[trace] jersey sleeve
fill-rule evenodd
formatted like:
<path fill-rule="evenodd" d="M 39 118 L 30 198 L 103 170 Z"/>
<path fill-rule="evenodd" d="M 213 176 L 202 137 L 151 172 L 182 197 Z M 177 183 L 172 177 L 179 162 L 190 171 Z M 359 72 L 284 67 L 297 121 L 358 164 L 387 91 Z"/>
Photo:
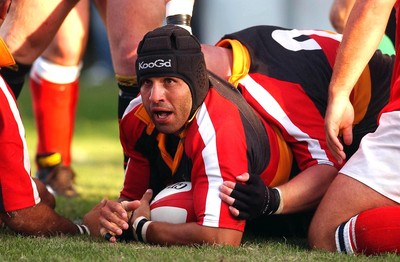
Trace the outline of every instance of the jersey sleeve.
<path fill-rule="evenodd" d="M 242 112 L 239 112 L 235 104 L 220 96 L 212 88 L 206 99 L 205 103 L 199 110 L 193 122 L 190 126 L 185 141 L 185 149 L 188 156 L 191 160 L 193 164 L 191 174 L 194 191 L 194 205 L 199 224 L 205 226 L 227 228 L 243 231 L 244 229 L 245 221 L 236 219 L 231 215 L 227 204 L 221 201 L 219 197 L 219 187 L 223 181 L 235 181 L 236 176 L 246 172 L 256 175 L 260 174 L 262 170 L 266 168 L 269 153 L 268 146 L 261 137 L 258 139 L 256 134 L 249 128 L 248 124 L 243 118 Z M 260 157 L 260 161 L 254 161 L 253 153 Z M 259 144 L 260 152 L 256 148 L 255 143 Z M 265 129 L 262 134 L 266 138 Z"/>
<path fill-rule="evenodd" d="M 139 140 L 141 135 L 145 130 L 147 126 L 144 122 L 139 119 L 137 115 L 138 109 L 140 105 L 135 106 L 137 107 L 132 107 L 129 112 L 126 112 L 120 123 L 120 140 L 124 153 L 128 158 L 126 165 L 124 182 L 123 187 L 120 193 L 120 198 L 132 200 L 136 200 L 140 199 L 149 187 L 150 171 L 149 161 L 147 159 L 142 153 L 136 150 L 136 146 Z"/>
<path fill-rule="evenodd" d="M 40 202 L 40 198 L 35 184 L 30 175 L 30 161 L 25 136 L 25 131 L 23 125 L 17 106 L 16 102 L 10 90 L 2 78 L 0 78 L 0 167 L 0 212 L 8 212 L 33 206 Z"/>

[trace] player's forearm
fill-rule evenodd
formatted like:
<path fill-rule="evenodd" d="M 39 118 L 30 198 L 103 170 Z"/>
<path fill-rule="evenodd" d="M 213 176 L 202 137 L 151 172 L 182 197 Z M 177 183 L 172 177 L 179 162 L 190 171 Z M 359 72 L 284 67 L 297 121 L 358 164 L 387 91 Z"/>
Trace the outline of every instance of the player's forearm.
<path fill-rule="evenodd" d="M 159 222 L 151 222 L 147 229 L 146 236 L 146 241 L 151 244 L 168 245 L 198 245 L 207 244 L 212 245 L 216 244 L 218 245 L 239 246 L 242 238 L 242 232 L 236 230 L 219 228 L 208 227 L 199 225 L 195 222 L 182 224 L 174 224 Z"/>
<path fill-rule="evenodd" d="M 377 48 L 384 32 L 388 18 L 394 2 L 393 0 L 382 0 L 378 1 L 372 0 L 367 0 L 363 1 L 357 1 L 350 15 L 345 29 L 343 35 L 343 40 L 339 48 L 334 67 L 330 88 L 330 95 L 338 96 L 343 95 L 348 96 L 368 62 Z"/>
<path fill-rule="evenodd" d="M 316 208 L 326 191 L 328 187 L 336 175 L 338 171 L 335 167 L 327 165 L 315 165 L 303 171 L 287 183 L 278 187 L 281 191 L 281 199 L 283 206 L 282 213 L 285 214 L 300 212 Z"/>

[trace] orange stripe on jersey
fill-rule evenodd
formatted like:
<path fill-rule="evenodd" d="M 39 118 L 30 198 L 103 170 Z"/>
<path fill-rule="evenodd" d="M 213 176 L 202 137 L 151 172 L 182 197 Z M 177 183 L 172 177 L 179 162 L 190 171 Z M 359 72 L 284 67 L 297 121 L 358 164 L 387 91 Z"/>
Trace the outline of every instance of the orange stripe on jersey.
<path fill-rule="evenodd" d="M 169 154 L 166 148 L 166 135 L 162 133 L 157 134 L 158 147 L 160 151 L 162 157 L 167 166 L 169 167 L 173 175 L 178 168 L 183 155 L 184 147 L 182 141 L 182 139 L 186 136 L 186 132 L 184 132 L 179 135 L 180 139 L 174 158 Z M 143 105 L 140 105 L 138 109 L 135 113 L 135 117 L 136 116 L 147 125 L 146 132 L 149 136 L 153 132 L 155 127 Z"/>
<path fill-rule="evenodd" d="M 265 126 L 266 131 L 268 134 L 270 146 L 270 160 L 268 166 L 265 171 L 261 175 L 262 179 L 266 185 L 271 186 L 271 187 L 280 185 L 288 181 L 290 175 L 292 164 L 293 159 L 292 152 L 290 148 L 283 137 L 279 129 L 275 125 L 266 123 Z"/>
<path fill-rule="evenodd" d="M 157 137 L 158 145 L 161 155 L 164 161 L 170 169 L 172 173 L 172 175 L 174 175 L 178 168 L 183 155 L 184 148 L 182 140 L 183 136 L 179 142 L 174 158 L 169 154 L 166 148 L 166 135 L 162 133 L 159 133 Z"/>
<path fill-rule="evenodd" d="M 2 38 L 0 38 L 0 67 L 10 66 L 15 64 L 15 61 Z"/>
<path fill-rule="evenodd" d="M 275 176 L 271 183 L 268 185 L 272 187 L 280 185 L 289 181 L 289 178 L 291 171 L 292 166 L 293 158 L 292 152 L 288 144 L 287 144 L 280 131 L 277 127 L 271 124 L 272 129 L 275 131 L 277 142 L 277 144 L 279 148 L 278 164 Z"/>
<path fill-rule="evenodd" d="M 237 87 L 239 82 L 242 78 L 248 74 L 251 62 L 250 56 L 247 48 L 243 45 L 237 40 L 224 39 L 219 42 L 215 45 L 220 47 L 231 48 L 233 52 L 233 57 L 232 74 L 228 81 L 236 87 Z"/>
<path fill-rule="evenodd" d="M 136 116 L 143 122 L 147 125 L 146 132 L 146 134 L 150 135 L 153 131 L 155 127 L 154 123 L 153 123 L 150 118 L 142 103 L 142 106 L 141 104 L 135 113 L 135 117 Z"/>
<path fill-rule="evenodd" d="M 354 109 L 354 125 L 359 123 L 364 117 L 367 111 L 371 98 L 371 89 L 372 87 L 369 67 L 367 66 L 364 70 L 352 91 L 350 98 L 352 104 Z"/>

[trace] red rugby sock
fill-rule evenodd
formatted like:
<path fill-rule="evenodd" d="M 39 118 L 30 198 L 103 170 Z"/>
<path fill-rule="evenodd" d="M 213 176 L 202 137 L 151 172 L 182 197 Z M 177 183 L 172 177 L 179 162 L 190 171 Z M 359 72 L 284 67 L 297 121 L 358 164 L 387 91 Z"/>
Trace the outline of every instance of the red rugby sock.
<path fill-rule="evenodd" d="M 74 127 L 75 115 L 77 105 L 79 80 L 69 83 L 58 84 L 50 82 L 36 75 L 30 78 L 30 84 L 33 101 L 33 107 L 38 133 L 38 141 L 37 154 L 56 152 L 61 153 L 64 165 L 69 166 L 71 162 L 71 146 Z"/>
<path fill-rule="evenodd" d="M 385 207 L 377 208 L 365 211 L 347 221 L 339 226 L 336 232 L 336 242 L 338 251 L 349 253 L 362 253 L 368 255 L 378 254 L 388 252 L 400 253 L 400 206 L 394 207 Z"/>

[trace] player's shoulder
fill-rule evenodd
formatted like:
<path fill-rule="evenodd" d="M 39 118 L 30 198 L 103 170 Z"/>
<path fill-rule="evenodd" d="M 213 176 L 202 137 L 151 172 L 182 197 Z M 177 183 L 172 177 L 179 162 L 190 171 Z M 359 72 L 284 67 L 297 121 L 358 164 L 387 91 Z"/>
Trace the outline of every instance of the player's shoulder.
<path fill-rule="evenodd" d="M 151 120 L 143 106 L 142 101 L 140 96 L 131 101 L 129 105 L 126 109 L 121 120 L 119 125 L 121 140 L 125 138 L 129 138 L 131 139 L 140 135 L 145 128 L 151 124 Z"/>

